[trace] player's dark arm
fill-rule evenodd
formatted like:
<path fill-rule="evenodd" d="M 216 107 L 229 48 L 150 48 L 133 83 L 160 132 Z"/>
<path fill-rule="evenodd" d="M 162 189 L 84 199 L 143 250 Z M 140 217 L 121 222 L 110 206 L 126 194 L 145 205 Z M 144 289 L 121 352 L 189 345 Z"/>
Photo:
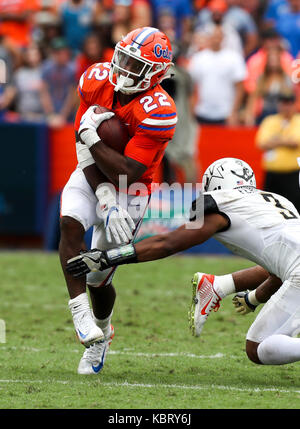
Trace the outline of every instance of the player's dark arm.
<path fill-rule="evenodd" d="M 95 249 L 68 260 L 66 270 L 76 278 L 84 275 L 91 271 L 102 270 L 119 265 L 133 263 L 150 261 L 164 258 L 177 253 L 183 251 L 196 245 L 201 244 L 207 240 L 217 232 L 228 228 L 230 221 L 219 213 L 205 215 L 203 227 L 195 228 L 195 223 L 191 229 L 189 224 L 184 225 L 172 232 L 151 237 L 139 242 L 135 244 L 129 244 L 105 251 Z"/>
<path fill-rule="evenodd" d="M 233 297 L 232 301 L 237 313 L 243 315 L 245 315 L 256 310 L 259 304 L 266 303 L 275 292 L 281 287 L 282 283 L 281 279 L 265 270 L 261 267 L 257 266 L 238 272 L 238 276 L 238 277 L 235 276 L 237 273 L 232 274 L 237 294 Z M 243 284 L 250 282 L 243 290 Z M 239 277 L 244 277 L 243 281 L 238 281 Z M 258 284 L 260 278 L 262 282 Z"/>
<path fill-rule="evenodd" d="M 282 283 L 281 279 L 276 276 L 272 274 L 270 274 L 267 279 L 258 286 L 255 291 L 255 295 L 258 302 L 262 303 L 266 303 L 273 294 L 281 287 Z"/>
<path fill-rule="evenodd" d="M 204 217 L 204 223 L 202 227 L 196 229 L 194 228 L 190 229 L 188 224 L 184 225 L 173 231 L 167 234 L 161 234 L 146 239 L 139 242 L 134 245 L 136 254 L 137 262 L 144 262 L 164 258 L 188 249 L 196 245 L 202 244 L 209 239 L 212 235 L 228 226 L 228 220 L 220 214 L 209 214 Z"/>
<path fill-rule="evenodd" d="M 118 172 L 116 165 L 118 161 L 114 162 L 110 162 L 115 156 L 118 158 L 119 153 L 110 148 L 109 149 L 113 152 L 109 154 L 111 158 L 108 158 L 108 163 L 112 168 L 111 172 L 109 169 L 103 168 L 108 171 L 106 176 L 105 172 L 99 166 L 95 158 L 91 147 L 90 151 L 96 163 L 92 164 L 88 166 L 83 169 L 86 179 L 94 191 L 95 192 L 99 184 L 104 183 L 111 182 L 118 186 L 119 184 L 119 175 L 124 174 L 128 174 L 123 172 Z M 128 168 L 131 168 L 129 179 L 127 175 L 127 182 L 128 186 L 132 183 L 136 181 L 143 174 L 147 167 L 130 158 L 125 157 L 121 157 L 128 160 L 129 164 Z M 77 132 L 75 132 L 76 141 L 78 142 L 80 140 Z M 100 142 L 98 143 L 105 149 L 108 147 Z"/>
<path fill-rule="evenodd" d="M 147 166 L 136 161 L 117 152 L 100 141 L 94 145 L 90 149 L 91 154 L 95 161 L 97 166 L 102 172 L 114 185 L 118 186 L 119 182 L 119 176 L 124 174 L 127 178 L 127 184 L 130 185 L 138 180 L 143 174 L 146 170 Z"/>
<path fill-rule="evenodd" d="M 79 131 L 78 134 L 80 135 L 79 140 L 75 141 L 80 141 L 88 147 L 90 153 L 98 168 L 108 180 L 116 186 L 119 186 L 119 180 L 121 175 L 126 176 L 127 186 L 129 186 L 138 180 L 148 168 L 147 161 L 143 162 L 144 158 L 137 160 L 136 156 L 131 156 L 125 152 L 125 155 L 118 152 L 103 143 L 100 139 L 96 131 L 97 127 L 105 120 L 109 119 L 106 113 L 98 114 L 94 112 L 94 106 L 90 106 L 86 111 L 86 106 L 83 102 L 79 107 L 77 113 L 76 118 L 77 122 L 81 116 Z M 126 144 L 126 149 L 130 146 L 136 144 L 135 136 Z M 157 150 L 162 147 L 160 142 L 155 148 Z M 86 113 L 81 114 L 84 110 Z M 92 119 L 90 115 L 94 115 Z M 95 121 L 95 115 L 97 119 Z"/>

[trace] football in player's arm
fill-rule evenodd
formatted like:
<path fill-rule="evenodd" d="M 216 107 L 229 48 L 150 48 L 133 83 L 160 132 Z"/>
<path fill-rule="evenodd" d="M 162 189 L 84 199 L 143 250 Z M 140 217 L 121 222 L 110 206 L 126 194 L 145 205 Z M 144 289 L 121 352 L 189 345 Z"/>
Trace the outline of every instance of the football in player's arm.
<path fill-rule="evenodd" d="M 243 161 L 230 158 L 225 158 L 210 165 L 203 176 L 204 191 L 204 223 L 199 229 L 189 228 L 187 224 L 170 233 L 152 237 L 136 243 L 105 251 L 96 249 L 78 256 L 68 261 L 67 270 L 74 276 L 81 276 L 91 271 L 105 269 L 109 266 L 148 261 L 163 258 L 204 242 L 213 236 L 235 253 L 256 262 L 258 266 L 230 275 L 218 276 L 202 273 L 195 273 L 192 283 L 193 296 L 190 314 L 190 323 L 193 333 L 198 337 L 201 333 L 210 311 L 218 309 L 221 300 L 227 295 L 249 289 L 258 288 L 248 294 L 236 294 L 235 305 L 243 308 L 243 312 L 254 310 L 259 303 L 268 301 L 247 333 L 246 350 L 249 359 L 258 364 L 284 364 L 300 360 L 300 339 L 292 338 L 300 329 L 300 288 L 298 284 L 300 277 L 300 265 L 298 259 L 300 244 L 296 232 L 300 234 L 300 216 L 291 202 L 281 196 L 256 189 L 255 177 L 251 167 Z M 190 221 L 197 221 L 195 216 Z"/>

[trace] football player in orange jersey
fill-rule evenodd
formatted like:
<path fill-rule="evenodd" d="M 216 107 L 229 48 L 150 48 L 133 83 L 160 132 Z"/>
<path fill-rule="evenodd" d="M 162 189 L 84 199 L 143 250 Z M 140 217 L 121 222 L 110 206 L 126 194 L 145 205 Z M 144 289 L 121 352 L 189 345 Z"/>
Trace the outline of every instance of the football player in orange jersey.
<path fill-rule="evenodd" d="M 69 303 L 77 336 L 86 349 L 78 367 L 78 374 L 97 374 L 102 369 L 108 347 L 114 334 L 111 320 L 116 293 L 112 283 L 115 268 L 99 272 L 90 272 L 86 278 L 74 279 L 65 269 L 67 260 L 77 255 L 80 251 L 85 250 L 84 234 L 93 225 L 92 247 L 108 249 L 131 241 L 141 222 L 149 200 L 153 175 L 163 156 L 166 147 L 174 133 L 177 120 L 175 103 L 160 85 L 161 81 L 170 75 L 169 70 L 172 64 L 172 55 L 170 42 L 164 34 L 156 28 L 146 27 L 132 31 L 116 45 L 111 63 L 97 63 L 88 68 L 80 79 L 78 87 L 80 102 L 75 122 L 78 165 L 62 192 L 59 254 L 70 298 Z M 114 111 L 128 127 L 130 139 L 122 154 L 101 142 L 96 130 L 102 122 L 109 119 L 115 113 L 109 112 L 98 114 L 94 112 L 96 104 Z M 119 176 L 125 177 L 127 181 L 125 192 L 119 181 Z M 89 288 L 92 307 L 91 311 L 85 285 Z"/>

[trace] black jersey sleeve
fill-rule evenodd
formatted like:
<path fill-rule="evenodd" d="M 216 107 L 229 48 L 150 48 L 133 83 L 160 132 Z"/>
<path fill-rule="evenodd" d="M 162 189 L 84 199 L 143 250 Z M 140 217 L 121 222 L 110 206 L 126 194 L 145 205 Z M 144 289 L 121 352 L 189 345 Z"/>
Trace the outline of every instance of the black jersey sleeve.
<path fill-rule="evenodd" d="M 203 215 L 213 214 L 214 213 L 222 215 L 228 222 L 228 226 L 219 231 L 219 232 L 223 232 L 230 228 L 231 222 L 229 216 L 225 213 L 219 210 L 218 206 L 216 202 L 213 197 L 209 194 L 205 194 L 204 196 L 201 195 L 192 202 L 192 206 L 190 212 L 190 216 L 189 220 L 191 221 L 195 221 L 198 217 L 199 213 L 199 210 L 203 210 Z"/>

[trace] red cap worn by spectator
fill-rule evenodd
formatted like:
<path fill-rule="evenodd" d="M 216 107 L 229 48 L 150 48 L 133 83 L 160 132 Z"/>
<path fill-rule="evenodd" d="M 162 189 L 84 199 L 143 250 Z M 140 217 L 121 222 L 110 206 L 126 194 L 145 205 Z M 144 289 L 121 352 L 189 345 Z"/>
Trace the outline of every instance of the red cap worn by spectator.
<path fill-rule="evenodd" d="M 213 12 L 219 12 L 224 13 L 227 11 L 228 7 L 226 1 L 222 0 L 211 0 L 208 5 L 207 8 Z"/>

